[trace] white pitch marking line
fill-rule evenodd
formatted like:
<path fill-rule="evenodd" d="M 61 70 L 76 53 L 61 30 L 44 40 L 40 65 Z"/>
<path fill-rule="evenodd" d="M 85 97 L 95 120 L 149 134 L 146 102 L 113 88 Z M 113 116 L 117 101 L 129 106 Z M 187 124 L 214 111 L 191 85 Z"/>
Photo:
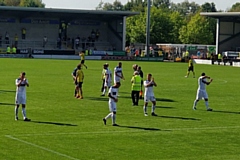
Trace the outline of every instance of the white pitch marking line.
<path fill-rule="evenodd" d="M 144 127 L 142 130 L 128 131 L 107 131 L 91 132 L 84 132 L 62 133 L 54 133 L 38 134 L 32 134 L 16 135 L 16 136 L 20 137 L 25 136 L 23 137 L 30 136 L 47 136 L 64 135 L 75 135 L 92 134 L 101 134 L 118 133 L 136 133 L 150 131 L 152 130 L 150 128 L 145 130 L 144 131 Z M 175 131 L 198 130 L 213 130 L 230 129 L 236 129 L 240 128 L 240 126 L 227 126 L 225 127 L 213 127 L 197 128 L 165 128 L 159 128 L 159 130 L 154 130 L 157 131 Z M 4 135 L 7 136 L 9 135 Z"/>
<path fill-rule="evenodd" d="M 73 158 L 73 157 L 60 153 L 55 151 L 41 146 L 28 142 L 17 138 L 10 135 L 5 135 L 6 138 L 7 136 L 7 138 L 21 142 L 35 147 L 38 148 L 39 148 L 46 151 L 56 154 L 60 156 L 65 157 L 72 160 L 80 160 L 76 158 Z"/>

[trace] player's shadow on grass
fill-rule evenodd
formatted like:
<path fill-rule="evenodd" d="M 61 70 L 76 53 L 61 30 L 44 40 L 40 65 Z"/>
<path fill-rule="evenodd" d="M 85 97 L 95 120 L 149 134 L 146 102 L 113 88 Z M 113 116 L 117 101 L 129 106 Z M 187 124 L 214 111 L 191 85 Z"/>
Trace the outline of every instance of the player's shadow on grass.
<path fill-rule="evenodd" d="M 118 127 L 128 128 L 135 129 L 145 130 L 150 131 L 161 131 L 161 129 L 155 128 L 148 128 L 144 127 L 130 126 L 123 126 L 119 125 Z"/>
<path fill-rule="evenodd" d="M 156 108 L 171 109 L 174 109 L 176 107 L 163 106 L 156 106 Z"/>
<path fill-rule="evenodd" d="M 161 98 L 156 98 L 156 101 L 169 102 L 177 102 L 171 99 Z"/>
<path fill-rule="evenodd" d="M 193 118 L 182 117 L 176 116 L 166 116 L 162 115 L 164 116 L 158 116 L 156 117 L 165 118 L 177 119 L 182 120 L 188 120 L 201 121 L 201 119 Z"/>
<path fill-rule="evenodd" d="M 15 104 L 11 103 L 1 103 L 0 101 L 0 105 L 7 106 L 15 106 Z"/>
<path fill-rule="evenodd" d="M 63 126 L 77 126 L 77 125 L 65 123 L 53 122 L 37 121 L 30 121 L 30 122 L 44 124 L 56 125 Z"/>
<path fill-rule="evenodd" d="M 14 92 L 15 93 L 17 91 L 5 90 L 0 90 L 0 94 L 2 92 Z"/>
<path fill-rule="evenodd" d="M 119 94 L 121 95 L 122 94 L 127 94 L 131 95 L 131 92 L 121 92 L 120 90 Z"/>
<path fill-rule="evenodd" d="M 224 111 L 216 110 L 211 111 L 214 112 L 224 113 L 235 114 L 240 114 L 240 112 L 228 111 Z"/>
<path fill-rule="evenodd" d="M 104 97 L 86 97 L 83 99 L 87 99 L 97 101 L 108 101 L 110 99 L 106 96 L 102 96 Z"/>

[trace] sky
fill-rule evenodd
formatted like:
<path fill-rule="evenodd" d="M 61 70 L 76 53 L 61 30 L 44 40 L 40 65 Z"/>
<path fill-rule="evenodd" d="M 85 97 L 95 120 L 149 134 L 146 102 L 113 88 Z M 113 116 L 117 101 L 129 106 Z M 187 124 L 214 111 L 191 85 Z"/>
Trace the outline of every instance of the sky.
<path fill-rule="evenodd" d="M 46 8 L 59 8 L 76 9 L 95 9 L 101 0 L 43 0 L 42 1 L 46 6 Z M 227 9 L 231 8 L 232 5 L 240 1 L 236 0 L 188 0 L 189 2 L 193 2 L 193 1 L 200 5 L 205 3 L 206 2 L 212 3 L 211 2 L 215 3 L 217 10 L 221 10 L 225 11 Z M 178 3 L 180 3 L 184 1 L 185 0 L 171 0 L 171 2 Z M 102 0 L 104 3 L 108 2 L 112 3 L 116 0 Z M 119 0 L 122 4 L 126 4 L 128 0 Z"/>

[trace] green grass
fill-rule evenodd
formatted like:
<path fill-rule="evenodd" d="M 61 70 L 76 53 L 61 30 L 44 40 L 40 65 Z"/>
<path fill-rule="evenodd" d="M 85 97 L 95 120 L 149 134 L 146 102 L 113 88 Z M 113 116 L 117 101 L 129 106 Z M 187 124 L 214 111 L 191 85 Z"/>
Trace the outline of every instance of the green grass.
<path fill-rule="evenodd" d="M 104 127 L 102 120 L 108 113 L 108 97 L 100 97 L 102 61 L 85 61 L 89 68 L 84 70 L 85 78 L 83 86 L 84 100 L 76 100 L 73 96 L 73 84 L 71 76 L 71 72 L 79 61 L 71 60 L 12 59 L 0 59 L 0 160 L 15 160 L 19 159 L 42 160 L 60 160 L 77 159 L 81 160 L 90 159 L 103 160 L 107 159 L 120 160 L 160 159 L 177 160 L 190 160 L 194 159 L 201 160 L 235 160 L 240 159 L 240 127 L 239 123 L 240 115 L 239 101 L 240 93 L 239 77 L 240 69 L 228 66 L 195 65 L 196 74 L 200 75 L 203 71 L 214 79 L 212 84 L 207 87 L 210 107 L 215 111 L 207 112 L 203 101 L 199 101 L 196 112 L 191 109 L 196 95 L 197 85 L 197 78 L 184 78 L 187 68 L 187 63 L 137 62 L 123 62 L 123 70 L 126 80 L 122 82 L 118 105 L 117 122 L 121 127 L 112 127 L 110 119 Z M 140 106 L 131 106 L 130 92 L 131 86 L 130 81 L 133 71 L 131 66 L 135 63 L 141 64 L 144 74 L 152 73 L 158 86 L 154 89 L 157 100 L 156 112 L 159 117 L 143 116 L 143 100 L 140 101 Z M 15 80 L 21 71 L 26 71 L 30 86 L 27 90 L 27 115 L 33 122 L 26 122 L 22 121 L 21 111 L 19 114 L 20 121 L 14 121 Z M 109 61 L 111 71 L 117 65 L 117 61 Z M 149 106 L 148 113 L 151 110 Z"/>

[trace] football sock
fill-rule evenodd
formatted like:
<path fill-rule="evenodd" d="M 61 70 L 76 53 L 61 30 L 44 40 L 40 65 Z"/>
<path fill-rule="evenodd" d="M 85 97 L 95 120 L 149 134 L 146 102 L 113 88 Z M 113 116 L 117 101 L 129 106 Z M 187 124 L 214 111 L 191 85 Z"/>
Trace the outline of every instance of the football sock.
<path fill-rule="evenodd" d="M 105 118 L 106 120 L 112 116 L 112 113 L 109 113 Z"/>
<path fill-rule="evenodd" d="M 112 114 L 112 124 L 115 124 L 116 118 L 116 114 Z"/>
<path fill-rule="evenodd" d="M 195 99 L 193 107 L 196 107 L 198 101 L 196 100 Z"/>
<path fill-rule="evenodd" d="M 105 95 L 106 90 L 105 87 L 102 94 Z"/>
<path fill-rule="evenodd" d="M 24 108 L 22 108 L 22 113 L 25 120 L 26 117 L 26 109 Z"/>
<path fill-rule="evenodd" d="M 18 107 L 15 107 L 15 116 L 18 117 Z"/>
<path fill-rule="evenodd" d="M 147 107 L 145 106 L 143 107 L 144 113 L 147 113 Z"/>
<path fill-rule="evenodd" d="M 152 106 L 152 114 L 154 112 L 156 107 L 153 105 Z"/>
<path fill-rule="evenodd" d="M 80 92 L 79 89 L 75 92 L 77 92 L 77 96 L 80 96 Z"/>
<path fill-rule="evenodd" d="M 208 101 L 205 101 L 206 108 L 208 109 L 209 107 Z"/>

